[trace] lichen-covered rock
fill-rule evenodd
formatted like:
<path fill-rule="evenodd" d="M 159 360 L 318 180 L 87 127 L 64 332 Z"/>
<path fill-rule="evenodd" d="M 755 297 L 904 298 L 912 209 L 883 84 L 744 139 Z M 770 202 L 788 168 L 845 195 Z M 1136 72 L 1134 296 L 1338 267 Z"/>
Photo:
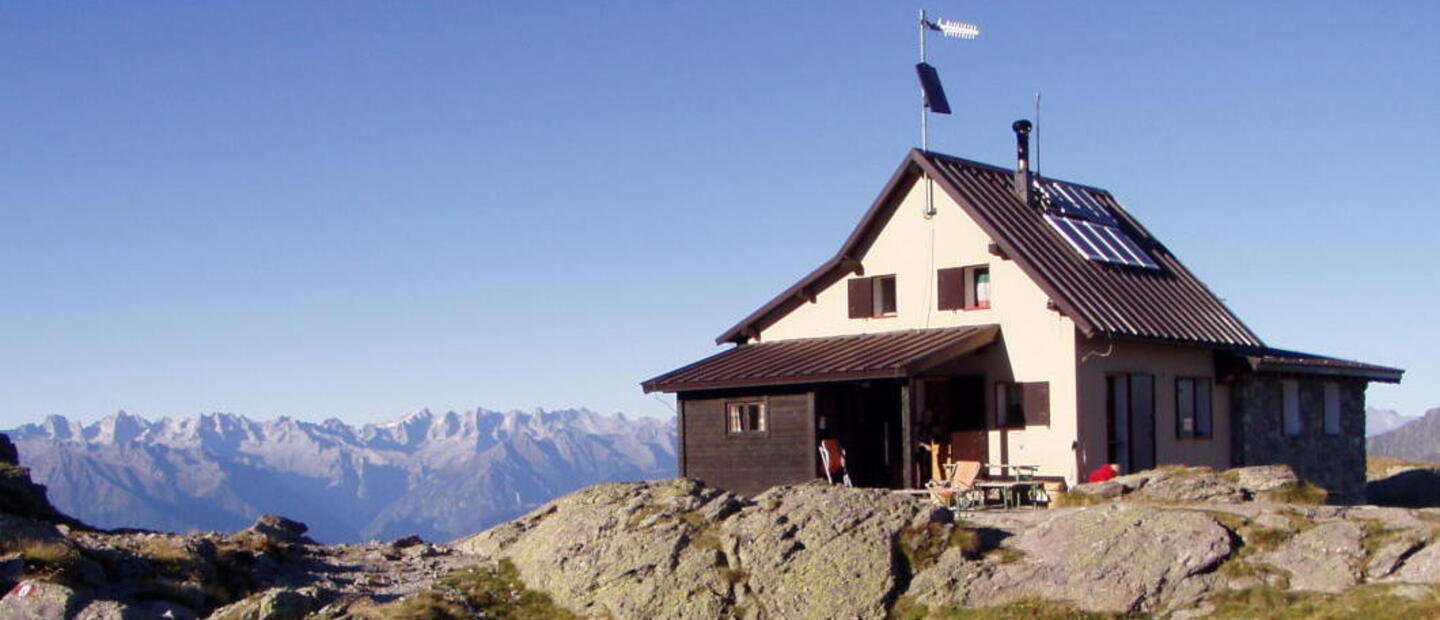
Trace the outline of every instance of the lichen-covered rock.
<path fill-rule="evenodd" d="M 1365 531 L 1361 524 L 1343 520 L 1323 523 L 1298 534 L 1275 550 L 1257 556 L 1256 560 L 1289 572 L 1292 589 L 1330 593 L 1338 593 L 1358 583 L 1361 577 L 1361 566 L 1365 557 L 1364 539 Z"/>
<path fill-rule="evenodd" d="M 1399 571 L 1394 574 L 1394 580 L 1407 583 L 1432 584 L 1440 583 L 1440 543 L 1432 542 L 1405 559 Z"/>
<path fill-rule="evenodd" d="M 79 613 L 74 616 L 74 620 L 153 620 L 157 619 L 172 620 L 194 620 L 198 617 L 194 611 L 186 607 L 167 601 L 136 601 L 124 602 L 112 600 L 98 600 L 89 603 Z"/>
<path fill-rule="evenodd" d="M 1164 608 L 1167 599 L 1184 581 L 1211 570 L 1234 551 L 1229 531 L 1208 514 L 1189 510 L 1175 510 L 1139 505 L 1115 504 L 1084 509 L 1059 511 L 1052 518 L 1006 543 L 1024 555 L 1015 561 L 970 560 L 957 553 L 947 553 L 936 566 L 914 577 L 908 594 L 923 604 L 962 607 L 990 606 L 1027 598 L 1043 598 L 1067 601 L 1083 609 L 1103 612 L 1152 611 Z"/>
<path fill-rule="evenodd" d="M 546 592 L 561 605 L 583 615 L 616 617 L 717 618 L 732 614 L 732 584 L 743 576 L 726 565 L 721 531 L 701 515 L 709 504 L 737 501 L 729 494 L 683 478 L 650 482 L 597 485 L 550 502 L 530 514 L 455 544 L 458 549 L 492 559 L 510 559 L 527 587 Z"/>
<path fill-rule="evenodd" d="M 756 497 L 756 505 L 746 508 L 725 523 L 722 530 L 736 541 L 731 564 L 747 575 L 742 593 L 772 618 L 885 618 L 887 601 L 893 598 L 903 570 L 894 545 L 897 534 L 906 527 L 930 522 L 933 512 L 915 498 L 882 490 L 846 489 L 817 484 L 776 487 Z"/>
<path fill-rule="evenodd" d="M 0 618 L 7 620 L 53 620 L 59 618 L 70 618 L 77 614 L 85 603 L 85 599 L 74 590 L 64 585 L 34 580 L 25 580 L 12 587 L 0 601 Z"/>
<path fill-rule="evenodd" d="M 1235 485 L 1252 495 L 1275 490 L 1290 485 L 1299 484 L 1300 480 L 1291 467 L 1281 464 L 1234 468 L 1225 472 L 1225 476 L 1231 478 Z"/>
<path fill-rule="evenodd" d="M 285 588 L 275 588 L 216 610 L 208 617 L 212 620 L 300 620 L 320 607 L 320 599 L 313 589 L 296 590 Z"/>
<path fill-rule="evenodd" d="M 1153 501 L 1175 503 L 1213 502 L 1218 503 L 1233 503 L 1245 501 L 1248 497 L 1243 489 L 1211 471 L 1200 468 L 1180 469 L 1176 468 L 1163 475 L 1154 476 L 1142 487 L 1133 492 L 1134 497 Z"/>

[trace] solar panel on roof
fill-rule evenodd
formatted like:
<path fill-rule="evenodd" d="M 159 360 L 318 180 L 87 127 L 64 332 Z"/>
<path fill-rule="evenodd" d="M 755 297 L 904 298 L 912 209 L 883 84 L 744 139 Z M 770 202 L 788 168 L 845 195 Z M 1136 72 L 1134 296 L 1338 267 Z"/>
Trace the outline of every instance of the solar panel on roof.
<path fill-rule="evenodd" d="M 1087 259 L 1150 269 L 1159 269 L 1158 264 L 1118 227 L 1081 219 L 1052 214 L 1045 214 L 1046 220 L 1076 251 Z"/>
<path fill-rule="evenodd" d="M 1051 181 L 1041 181 L 1036 183 L 1042 205 L 1049 211 L 1057 212 L 1068 217 L 1080 218 L 1112 226 L 1119 224 L 1108 211 L 1085 190 Z"/>

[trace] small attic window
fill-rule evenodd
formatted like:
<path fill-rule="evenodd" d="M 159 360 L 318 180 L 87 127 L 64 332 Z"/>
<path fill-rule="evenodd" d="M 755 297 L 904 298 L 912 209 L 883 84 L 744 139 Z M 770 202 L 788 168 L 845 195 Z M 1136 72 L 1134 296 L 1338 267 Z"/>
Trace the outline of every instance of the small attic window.
<path fill-rule="evenodd" d="M 850 318 L 875 318 L 896 316 L 897 310 L 897 297 L 896 278 L 893 274 L 863 278 L 854 278 L 848 281 L 848 309 Z"/>
<path fill-rule="evenodd" d="M 971 266 L 937 269 L 937 310 L 970 310 L 990 308 L 990 278 L 988 265 L 975 265 Z"/>

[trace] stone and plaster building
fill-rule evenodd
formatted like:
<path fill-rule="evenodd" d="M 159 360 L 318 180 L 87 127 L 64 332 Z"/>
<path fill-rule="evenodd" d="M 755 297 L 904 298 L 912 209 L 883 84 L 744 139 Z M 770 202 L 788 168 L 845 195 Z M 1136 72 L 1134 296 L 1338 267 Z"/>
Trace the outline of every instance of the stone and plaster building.
<path fill-rule="evenodd" d="M 717 338 L 731 349 L 642 383 L 645 390 L 678 393 L 681 474 L 745 494 L 822 475 L 819 443 L 829 439 L 843 448 L 856 485 L 901 488 L 917 487 L 936 474 L 936 462 L 967 460 L 1038 467 L 1040 474 L 1074 484 L 1096 468 L 1113 462 L 1125 473 L 1167 464 L 1231 466 L 1284 463 L 1341 497 L 1356 497 L 1364 478 L 1364 392 L 1369 381 L 1399 382 L 1399 369 L 1270 348 L 1106 190 L 1032 174 L 1029 169 L 1027 121 L 1015 123 L 1018 155 L 1014 170 L 912 149 L 836 255 Z"/>

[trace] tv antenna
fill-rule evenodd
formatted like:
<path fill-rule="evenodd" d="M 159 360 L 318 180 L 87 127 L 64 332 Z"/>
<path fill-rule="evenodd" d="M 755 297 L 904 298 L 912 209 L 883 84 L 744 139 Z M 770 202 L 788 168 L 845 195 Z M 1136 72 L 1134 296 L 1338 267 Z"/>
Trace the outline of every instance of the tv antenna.
<path fill-rule="evenodd" d="M 920 62 L 915 66 L 921 86 L 921 120 L 920 124 L 921 150 L 928 152 L 928 116 L 932 111 L 938 114 L 950 114 L 951 110 L 937 71 L 934 67 L 927 62 L 927 32 L 932 31 L 939 31 L 944 37 L 971 40 L 979 36 L 980 30 L 977 25 L 943 19 L 931 21 L 924 9 L 919 9 L 919 24 Z M 933 217 L 936 211 L 933 205 L 933 185 L 927 177 L 926 205 L 923 214 L 927 219 Z"/>
<path fill-rule="evenodd" d="M 979 27 L 972 24 L 948 20 L 943 18 L 933 21 L 928 18 L 925 9 L 919 9 L 919 22 L 920 60 L 916 67 L 921 85 L 921 138 L 922 150 L 928 151 L 928 114 L 932 111 L 939 114 L 950 114 L 951 111 L 936 69 L 928 63 L 927 52 L 927 32 L 937 31 L 947 38 L 956 38 L 970 40 L 977 38 L 980 33 Z"/>

